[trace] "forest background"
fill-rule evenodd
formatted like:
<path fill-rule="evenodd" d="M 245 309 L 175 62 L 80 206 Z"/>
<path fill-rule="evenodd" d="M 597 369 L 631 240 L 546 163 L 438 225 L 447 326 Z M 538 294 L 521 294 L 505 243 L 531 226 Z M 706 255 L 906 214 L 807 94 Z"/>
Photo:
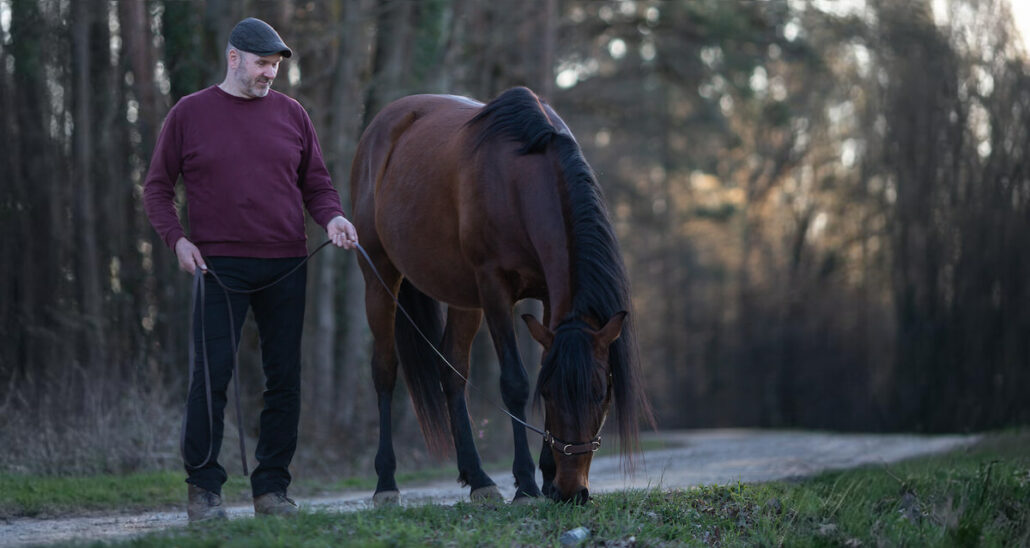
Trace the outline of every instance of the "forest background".
<path fill-rule="evenodd" d="M 603 187 L 631 277 L 644 379 L 661 429 L 740 426 L 875 431 L 962 432 L 1030 424 L 1030 80 L 1026 52 L 1005 0 L 776 0 L 754 1 L 477 0 L 0 0 L 0 471 L 55 473 L 119 472 L 179 466 L 176 443 L 185 391 L 190 280 L 152 229 L 141 209 L 141 186 L 162 119 L 179 97 L 222 81 L 227 34 L 240 18 L 256 15 L 274 25 L 294 51 L 273 87 L 298 99 L 310 113 L 347 211 L 350 161 L 363 126 L 390 100 L 413 93 L 452 93 L 487 100 L 513 85 L 527 85 L 549 101 L 572 128 Z M 310 264 L 299 463 L 318 474 L 371 474 L 377 427 L 361 281 L 354 254 L 327 249 Z M 498 400 L 496 360 L 488 336 L 475 342 L 472 380 L 487 393 L 471 392 L 471 412 L 488 457 L 509 454 L 511 428 L 487 400 Z M 256 332 L 249 321 L 241 348 L 245 432 L 255 437 L 262 382 Z M 402 463 L 428 461 L 406 397 L 395 398 Z M 535 378 L 540 350 L 522 333 L 525 365 Z M 226 442 L 222 460 L 233 471 L 235 443 Z M 324 231 L 311 225 L 309 248 L 325 240 Z M 231 411 L 225 435 L 236 436 Z"/>

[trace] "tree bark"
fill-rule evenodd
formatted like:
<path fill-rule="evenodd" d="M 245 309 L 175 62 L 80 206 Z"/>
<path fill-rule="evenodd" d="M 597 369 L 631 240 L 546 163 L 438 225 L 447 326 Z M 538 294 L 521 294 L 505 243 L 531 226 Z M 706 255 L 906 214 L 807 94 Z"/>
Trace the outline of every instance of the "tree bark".
<path fill-rule="evenodd" d="M 92 134 L 94 121 L 92 106 L 93 94 L 91 83 L 92 62 L 90 33 L 95 11 L 87 0 L 74 3 L 72 38 L 73 70 L 75 95 L 74 106 L 74 167 L 72 178 L 77 184 L 79 191 L 73 202 L 76 207 L 73 227 L 76 240 L 75 261 L 81 280 L 80 304 L 84 322 L 81 333 L 81 346 L 85 348 L 83 359 L 87 366 L 102 367 L 106 350 L 105 323 L 102 307 L 100 273 L 100 253 L 96 233 L 97 228 L 96 195 L 91 163 L 94 156 L 95 146 Z"/>

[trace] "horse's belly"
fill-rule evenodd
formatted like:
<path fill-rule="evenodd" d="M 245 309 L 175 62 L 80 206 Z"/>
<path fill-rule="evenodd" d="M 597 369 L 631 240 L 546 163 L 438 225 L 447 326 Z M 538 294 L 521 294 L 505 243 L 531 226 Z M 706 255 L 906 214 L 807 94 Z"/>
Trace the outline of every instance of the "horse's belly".
<path fill-rule="evenodd" d="M 438 272 L 428 271 L 424 270 L 412 270 L 404 275 L 421 291 L 436 300 L 457 308 L 481 308 L 476 280 L 474 275 L 469 276 L 457 274 L 453 272 Z"/>
<path fill-rule="evenodd" d="M 398 235 L 397 239 L 388 237 L 384 238 L 383 244 L 391 261 L 400 273 L 424 293 L 438 301 L 461 308 L 481 308 L 475 272 L 456 251 L 451 245 L 433 244 L 422 238 L 422 245 L 412 246 L 410 242 L 420 240 Z"/>

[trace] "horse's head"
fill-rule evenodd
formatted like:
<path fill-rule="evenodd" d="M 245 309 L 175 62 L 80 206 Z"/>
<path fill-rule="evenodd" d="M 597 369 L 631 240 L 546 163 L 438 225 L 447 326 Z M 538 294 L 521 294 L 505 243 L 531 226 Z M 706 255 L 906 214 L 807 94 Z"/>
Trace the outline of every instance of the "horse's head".
<path fill-rule="evenodd" d="M 612 370 L 609 361 L 609 345 L 619 337 L 627 312 L 617 312 L 602 326 L 598 327 L 578 318 L 564 320 L 553 332 L 530 315 L 523 316 L 532 335 L 544 348 L 541 370 L 537 382 L 536 397 L 543 399 L 545 412 L 545 443 L 549 448 L 554 464 L 553 481 L 548 485 L 549 470 L 544 469 L 544 492 L 557 500 L 584 503 L 589 499 L 589 470 L 593 454 L 600 446 L 600 432 L 612 402 Z M 545 455 L 541 455 L 541 467 L 545 468 Z"/>

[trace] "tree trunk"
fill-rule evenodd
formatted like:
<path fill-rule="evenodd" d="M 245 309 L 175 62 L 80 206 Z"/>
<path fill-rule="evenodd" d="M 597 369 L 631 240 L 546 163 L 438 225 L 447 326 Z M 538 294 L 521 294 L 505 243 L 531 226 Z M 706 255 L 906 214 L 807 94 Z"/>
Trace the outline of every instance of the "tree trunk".
<path fill-rule="evenodd" d="M 339 44 L 336 77 L 333 86 L 331 145 L 335 160 L 333 176 L 342 197 L 345 214 L 351 215 L 349 175 L 351 164 L 362 129 L 362 83 L 360 75 L 367 70 L 372 60 L 366 55 L 372 38 L 361 21 L 374 9 L 375 1 L 362 0 L 351 10 L 343 10 L 343 38 Z M 371 379 L 368 373 L 370 358 L 370 342 L 364 306 L 364 285 L 358 267 L 359 255 L 355 252 L 345 255 L 338 273 L 342 280 L 342 293 L 341 297 L 343 318 L 341 350 L 334 361 L 338 372 L 336 384 L 339 395 L 337 409 L 339 424 L 351 432 L 357 427 L 362 409 L 372 409 L 372 398 L 359 398 L 358 394 L 371 394 Z"/>
<path fill-rule="evenodd" d="M 397 98 L 408 94 L 405 77 L 410 71 L 410 51 L 413 38 L 412 20 L 414 2 L 385 2 L 377 6 L 377 11 L 371 77 L 364 100 L 365 105 L 363 126 L 367 126 L 375 115 L 388 103 Z"/>
<path fill-rule="evenodd" d="M 80 305 L 85 323 L 81 332 L 82 345 L 85 349 L 82 358 L 87 367 L 98 367 L 103 364 L 106 345 L 101 296 L 100 269 L 100 254 L 96 234 L 97 225 L 96 198 L 91 162 L 94 155 L 92 97 L 93 92 L 90 79 L 92 68 L 90 33 L 95 12 L 86 0 L 74 3 L 72 49 L 75 98 L 74 103 L 74 168 L 72 177 L 78 184 L 79 192 L 73 201 L 76 207 L 74 221 L 72 225 L 77 249 L 74 254 L 80 279 Z"/>

